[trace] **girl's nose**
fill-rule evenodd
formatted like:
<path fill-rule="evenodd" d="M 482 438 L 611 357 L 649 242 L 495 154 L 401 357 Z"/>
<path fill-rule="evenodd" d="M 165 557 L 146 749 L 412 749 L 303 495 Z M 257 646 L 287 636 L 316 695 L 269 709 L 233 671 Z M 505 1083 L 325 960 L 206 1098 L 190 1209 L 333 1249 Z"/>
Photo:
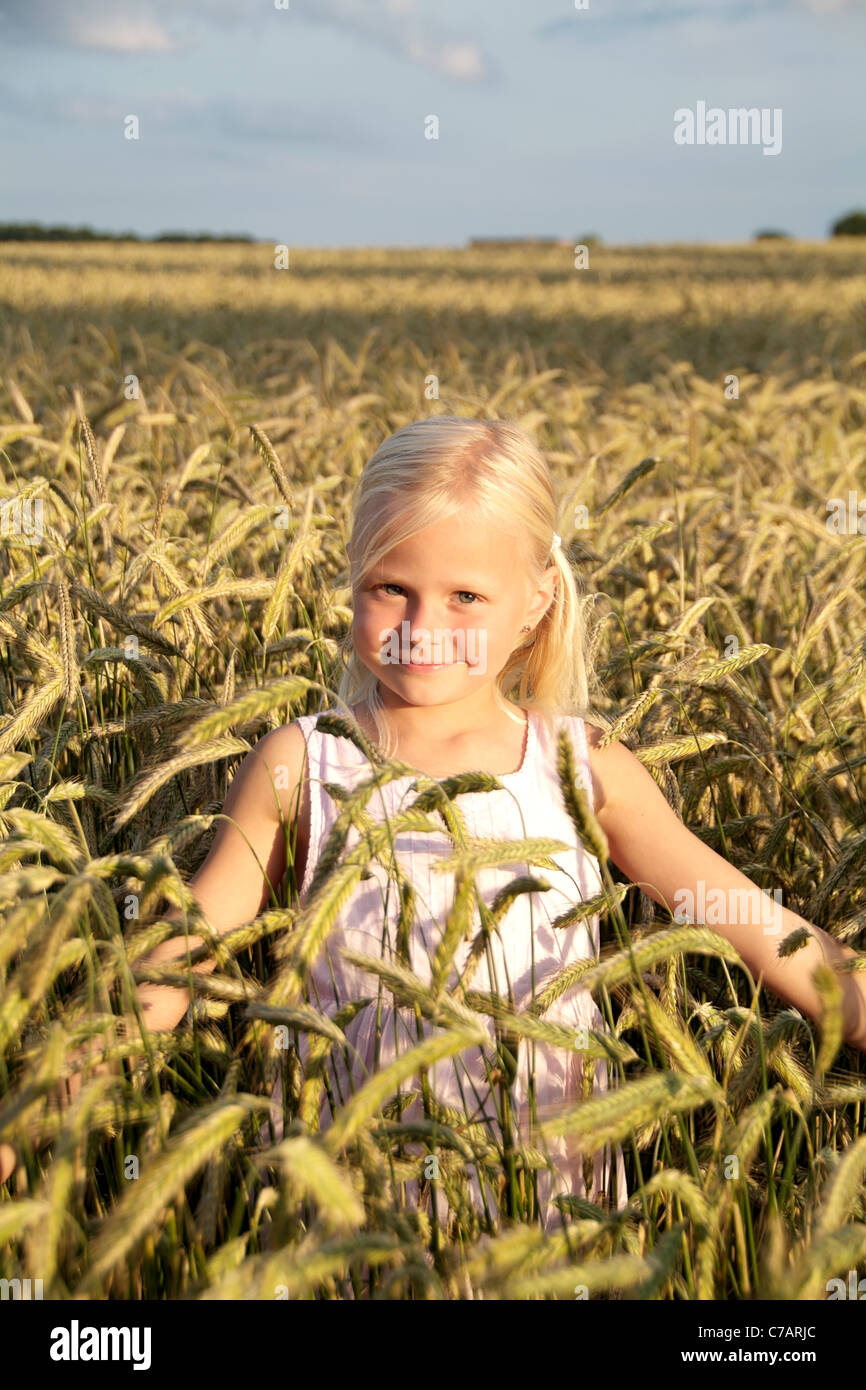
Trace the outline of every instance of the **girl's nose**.
<path fill-rule="evenodd" d="M 436 604 L 428 602 L 424 603 L 417 602 L 407 613 L 407 617 L 410 623 L 410 636 L 413 641 L 421 639 L 436 628 L 444 625 L 445 619 Z"/>

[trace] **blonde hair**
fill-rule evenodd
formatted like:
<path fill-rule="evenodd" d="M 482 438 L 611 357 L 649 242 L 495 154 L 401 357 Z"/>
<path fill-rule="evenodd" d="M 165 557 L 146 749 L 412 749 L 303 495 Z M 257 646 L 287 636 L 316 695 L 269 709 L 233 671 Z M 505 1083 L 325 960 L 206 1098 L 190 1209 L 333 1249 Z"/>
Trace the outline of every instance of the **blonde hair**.
<path fill-rule="evenodd" d="M 416 420 L 388 436 L 369 458 L 356 485 L 352 501 L 352 527 L 349 541 L 351 585 L 354 593 L 386 552 L 421 530 L 455 513 L 461 504 L 474 505 L 512 530 L 516 522 L 527 539 L 533 578 L 539 578 L 550 563 L 559 570 L 555 597 L 528 640 L 516 646 L 494 684 L 494 697 L 502 708 L 535 709 L 549 725 L 555 713 L 587 714 L 590 676 L 582 604 L 574 574 L 561 545 L 552 546 L 556 527 L 556 501 L 548 465 L 530 438 L 508 419 L 478 420 L 439 415 Z M 340 648 L 345 667 L 337 695 L 347 704 L 365 704 L 374 719 L 384 756 L 393 756 L 392 735 L 383 717 L 377 677 L 357 658 L 351 628 Z"/>

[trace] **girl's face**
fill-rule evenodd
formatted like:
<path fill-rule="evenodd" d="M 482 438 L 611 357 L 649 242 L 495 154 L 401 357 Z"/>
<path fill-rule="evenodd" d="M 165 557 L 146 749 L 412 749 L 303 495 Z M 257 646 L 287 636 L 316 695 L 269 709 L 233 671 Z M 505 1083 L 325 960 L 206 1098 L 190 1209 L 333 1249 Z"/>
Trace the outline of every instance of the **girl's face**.
<path fill-rule="evenodd" d="M 504 531 L 502 524 L 468 509 L 430 526 L 392 548 L 354 592 L 353 640 L 359 658 L 379 679 L 383 702 L 415 705 L 439 705 L 479 694 L 486 686 L 489 692 L 514 649 L 532 638 L 520 630 L 524 624 L 537 625 L 554 596 L 558 573 L 555 566 L 546 570 L 536 586 L 518 535 Z"/>

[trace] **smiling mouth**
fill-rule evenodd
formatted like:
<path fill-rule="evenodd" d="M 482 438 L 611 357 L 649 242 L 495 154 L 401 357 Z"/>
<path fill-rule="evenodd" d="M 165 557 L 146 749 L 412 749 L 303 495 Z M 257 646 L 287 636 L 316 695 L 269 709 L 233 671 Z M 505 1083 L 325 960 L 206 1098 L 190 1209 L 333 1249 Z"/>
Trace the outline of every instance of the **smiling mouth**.
<path fill-rule="evenodd" d="M 449 660 L 441 659 L 437 661 L 430 661 L 420 662 L 410 659 L 395 663 L 400 670 L 432 670 L 456 667 L 467 664 L 465 659 L 457 658 Z"/>

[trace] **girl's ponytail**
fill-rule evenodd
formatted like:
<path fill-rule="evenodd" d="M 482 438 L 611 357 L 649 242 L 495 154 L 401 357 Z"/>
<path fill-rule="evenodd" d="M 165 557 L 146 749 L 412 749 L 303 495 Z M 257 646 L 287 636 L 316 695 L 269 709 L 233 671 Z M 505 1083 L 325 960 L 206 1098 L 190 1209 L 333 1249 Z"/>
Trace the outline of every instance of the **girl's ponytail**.
<path fill-rule="evenodd" d="M 506 695 L 515 690 L 520 706 L 537 708 L 541 711 L 587 714 L 589 706 L 589 689 L 591 677 L 588 667 L 585 619 L 585 606 L 567 553 L 560 543 L 553 546 L 548 563 L 557 566 L 558 574 L 555 598 L 526 642 L 517 648 L 500 676 L 499 687 Z"/>

